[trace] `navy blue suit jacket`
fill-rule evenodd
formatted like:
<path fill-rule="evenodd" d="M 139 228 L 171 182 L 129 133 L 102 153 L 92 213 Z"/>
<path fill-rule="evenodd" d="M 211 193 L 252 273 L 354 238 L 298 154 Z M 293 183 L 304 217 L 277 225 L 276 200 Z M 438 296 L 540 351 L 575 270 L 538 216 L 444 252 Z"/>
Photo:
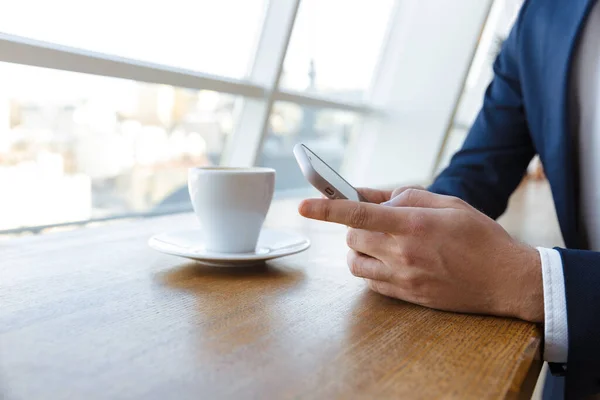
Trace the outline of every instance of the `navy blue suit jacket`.
<path fill-rule="evenodd" d="M 572 132 L 569 111 L 569 92 L 574 54 L 587 18 L 596 0 L 527 0 L 494 65 L 495 76 L 485 95 L 484 104 L 462 148 L 453 158 L 448 168 L 440 174 L 429 189 L 434 192 L 460 197 L 492 218 L 497 218 L 505 211 L 509 198 L 520 182 L 532 157 L 539 154 L 551 187 L 562 233 L 567 249 L 559 249 L 563 261 L 568 318 L 569 350 L 566 375 L 566 396 L 577 398 L 600 392 L 600 253 L 588 251 L 584 232 L 579 220 L 579 200 L 577 132 Z"/>

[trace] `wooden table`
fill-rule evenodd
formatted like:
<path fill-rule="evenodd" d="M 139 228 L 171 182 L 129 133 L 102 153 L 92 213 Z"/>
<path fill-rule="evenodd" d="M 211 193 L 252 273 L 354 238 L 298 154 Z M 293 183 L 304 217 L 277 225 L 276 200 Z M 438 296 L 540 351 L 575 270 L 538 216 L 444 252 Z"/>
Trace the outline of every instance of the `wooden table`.
<path fill-rule="evenodd" d="M 313 241 L 312 247 L 304 253 L 270 262 L 267 266 L 247 269 L 214 269 L 155 252 L 146 245 L 150 235 L 166 230 L 193 227 L 197 223 L 192 215 L 186 214 L 0 242 L 0 398 L 7 400 L 20 399 L 332 399 L 373 398 L 416 399 L 450 398 L 470 399 L 529 397 L 539 371 L 540 332 L 534 325 L 514 320 L 440 312 L 386 298 L 368 291 L 363 281 L 350 275 L 345 264 L 345 228 L 301 219 L 295 212 L 296 201 L 284 201 L 273 204 L 267 226 L 301 231 Z"/>

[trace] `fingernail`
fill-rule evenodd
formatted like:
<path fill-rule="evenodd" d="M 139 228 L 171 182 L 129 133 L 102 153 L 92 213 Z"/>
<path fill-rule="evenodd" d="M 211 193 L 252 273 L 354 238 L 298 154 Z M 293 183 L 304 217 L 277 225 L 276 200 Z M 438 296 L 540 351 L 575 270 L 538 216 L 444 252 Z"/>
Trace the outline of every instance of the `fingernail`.
<path fill-rule="evenodd" d="M 387 202 L 380 203 L 380 205 L 387 206 L 391 206 L 392 204 L 391 200 L 389 201 L 385 201 Z"/>

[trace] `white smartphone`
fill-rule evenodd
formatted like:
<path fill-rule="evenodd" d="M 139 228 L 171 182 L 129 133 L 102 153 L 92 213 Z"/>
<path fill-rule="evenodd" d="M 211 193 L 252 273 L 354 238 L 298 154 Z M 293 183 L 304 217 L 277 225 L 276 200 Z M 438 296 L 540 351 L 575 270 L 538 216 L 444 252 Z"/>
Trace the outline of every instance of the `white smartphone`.
<path fill-rule="evenodd" d="M 325 196 L 330 199 L 345 199 L 362 202 L 366 202 L 366 199 L 351 185 L 305 145 L 300 143 L 295 145 L 293 152 L 303 174 L 310 183 Z"/>

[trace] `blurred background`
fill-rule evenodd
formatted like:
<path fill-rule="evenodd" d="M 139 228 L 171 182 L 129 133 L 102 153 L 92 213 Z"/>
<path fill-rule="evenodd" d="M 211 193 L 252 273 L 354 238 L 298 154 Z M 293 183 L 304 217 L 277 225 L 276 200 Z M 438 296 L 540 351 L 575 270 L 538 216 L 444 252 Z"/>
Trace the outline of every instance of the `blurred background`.
<path fill-rule="evenodd" d="M 277 169 L 276 197 L 314 194 L 293 159 L 292 146 L 302 141 L 355 185 L 386 186 L 409 183 L 426 184 L 444 167 L 462 143 L 480 107 L 485 90 L 492 76 L 492 63 L 521 6 L 521 0 L 223 0 L 148 2 L 137 0 L 107 0 L 103 2 L 20 0 L 0 15 L 0 237 L 48 231 L 64 225 L 152 215 L 190 210 L 185 179 L 189 166 L 227 165 L 236 166 L 261 165 Z"/>

